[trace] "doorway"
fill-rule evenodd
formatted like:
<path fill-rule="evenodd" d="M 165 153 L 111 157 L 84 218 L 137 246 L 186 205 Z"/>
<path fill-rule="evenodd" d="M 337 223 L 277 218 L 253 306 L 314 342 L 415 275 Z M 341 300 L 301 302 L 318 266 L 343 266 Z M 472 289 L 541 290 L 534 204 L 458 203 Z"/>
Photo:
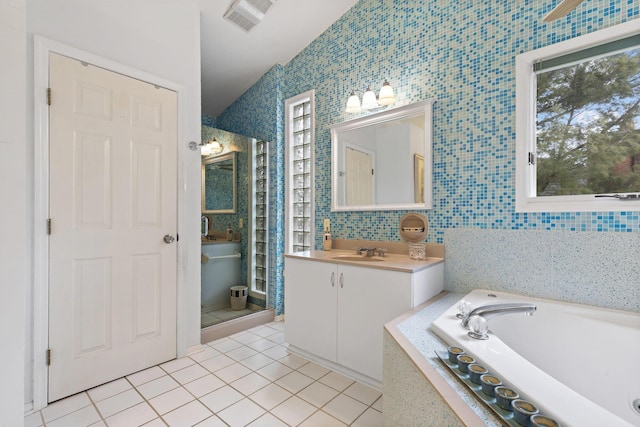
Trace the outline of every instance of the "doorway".
<path fill-rule="evenodd" d="M 112 61 L 82 50 L 35 35 L 34 40 L 35 107 L 34 112 L 35 133 L 34 144 L 34 203 L 33 226 L 34 233 L 33 246 L 34 273 L 33 306 L 28 307 L 28 314 L 33 320 L 33 345 L 31 353 L 33 380 L 33 408 L 37 410 L 45 407 L 49 401 L 49 368 L 47 361 L 49 354 L 53 364 L 56 360 L 56 351 L 52 348 L 49 352 L 49 301 L 50 297 L 49 280 L 49 237 L 47 227 L 49 212 L 49 175 L 50 171 L 49 122 L 49 107 L 45 94 L 49 84 L 49 54 L 57 54 L 78 60 L 115 73 L 173 91 L 178 100 L 176 113 L 178 125 L 174 137 L 174 145 L 177 157 L 176 164 L 192 165 L 197 159 L 185 144 L 181 149 L 176 143 L 184 139 L 189 129 L 185 121 L 189 108 L 186 99 L 186 87 L 137 69 Z M 176 291 L 172 301 L 175 318 L 173 323 L 174 335 L 173 357 L 180 357 L 200 349 L 200 344 L 194 338 L 193 328 L 197 325 L 189 305 L 193 299 L 187 282 L 193 280 L 186 266 L 193 265 L 192 261 L 185 262 L 188 253 L 192 260 L 196 242 L 187 232 L 176 247 L 178 263 L 174 272 Z M 178 239 L 177 232 L 197 226 L 188 214 L 188 199 L 192 198 L 187 188 L 193 188 L 194 177 L 187 168 L 180 168 L 172 186 L 177 189 L 174 207 L 177 217 L 173 224 L 176 243 Z M 177 182 L 187 182 L 191 185 L 175 186 Z M 55 219 L 52 223 L 52 230 L 55 230 Z M 52 102 L 56 102 L 54 93 Z M 138 264 L 141 268 L 144 263 Z"/>
<path fill-rule="evenodd" d="M 219 144 L 218 153 L 202 157 L 202 205 L 201 324 L 203 335 L 210 337 L 213 329 L 226 330 L 232 325 L 239 325 L 257 315 L 261 319 L 272 320 L 274 314 L 265 312 L 267 307 L 268 281 L 268 142 L 258 140 L 207 126 L 202 126 L 202 143 L 215 140 Z M 235 185 L 235 201 L 229 202 L 233 185 Z M 228 177 L 233 174 L 232 183 Z"/>
<path fill-rule="evenodd" d="M 346 153 L 345 166 L 346 170 L 345 193 L 345 201 L 348 206 L 355 206 L 370 205 L 374 204 L 375 180 L 374 173 L 375 153 L 358 146 L 347 144 L 345 147 Z"/>
<path fill-rule="evenodd" d="M 64 56 L 52 53 L 50 57 L 50 87 L 56 98 L 50 104 L 49 335 L 49 401 L 56 400 L 176 357 L 176 236 L 177 100 L 175 92 Z"/>

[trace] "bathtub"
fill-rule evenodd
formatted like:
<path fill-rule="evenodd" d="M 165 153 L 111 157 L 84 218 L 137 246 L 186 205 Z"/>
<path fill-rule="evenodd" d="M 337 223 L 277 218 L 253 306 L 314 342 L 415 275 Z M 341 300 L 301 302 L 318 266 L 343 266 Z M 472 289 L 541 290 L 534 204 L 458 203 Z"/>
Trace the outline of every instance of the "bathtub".
<path fill-rule="evenodd" d="M 507 385 L 518 390 L 520 394 L 540 408 L 540 412 L 555 418 L 564 426 L 587 427 L 640 426 L 640 355 L 640 314 L 526 297 L 495 291 L 475 290 L 463 297 L 474 307 L 509 302 L 530 302 L 538 307 L 532 317 L 521 314 L 508 314 L 488 319 L 489 339 L 483 341 L 470 338 L 457 315 L 457 303 L 432 323 L 430 329 L 448 345 L 460 346 Z"/>

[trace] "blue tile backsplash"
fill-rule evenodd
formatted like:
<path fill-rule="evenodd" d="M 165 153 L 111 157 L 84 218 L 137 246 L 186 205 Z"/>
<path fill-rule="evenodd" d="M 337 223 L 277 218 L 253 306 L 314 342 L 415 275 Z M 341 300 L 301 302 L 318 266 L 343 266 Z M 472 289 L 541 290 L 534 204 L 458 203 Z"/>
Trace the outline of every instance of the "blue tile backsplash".
<path fill-rule="evenodd" d="M 453 229 L 541 231 L 553 245 L 553 232 L 603 232 L 623 233 L 640 233 L 640 212 L 515 213 L 515 55 L 589 33 L 640 17 L 640 3 L 634 0 L 588 0 L 566 17 L 548 24 L 541 20 L 555 5 L 554 1 L 527 1 L 504 2 L 437 0 L 362 0 L 286 65 L 275 67 L 216 119 L 219 128 L 272 141 L 272 220 L 276 224 L 271 229 L 275 256 L 269 305 L 282 312 L 283 184 L 283 103 L 285 99 L 311 89 L 316 90 L 315 192 L 316 248 L 321 248 L 322 218 L 330 218 L 334 238 L 400 241 L 396 225 L 406 211 L 358 212 L 330 212 L 330 125 L 357 117 L 344 111 L 349 91 L 370 85 L 377 90 L 386 78 L 393 85 L 399 106 L 431 98 L 437 99 L 434 109 L 434 209 L 425 212 L 430 222 L 428 241 L 447 244 L 447 230 Z M 601 245 L 599 239 L 593 237 L 586 244 Z M 452 258 L 450 267 L 456 268 Z"/>

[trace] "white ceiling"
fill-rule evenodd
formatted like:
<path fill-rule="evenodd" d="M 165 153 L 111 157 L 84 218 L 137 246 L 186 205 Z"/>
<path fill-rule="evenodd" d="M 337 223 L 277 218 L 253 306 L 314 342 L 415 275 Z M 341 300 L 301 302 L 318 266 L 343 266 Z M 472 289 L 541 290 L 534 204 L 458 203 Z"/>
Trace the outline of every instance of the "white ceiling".
<path fill-rule="evenodd" d="M 255 83 L 265 73 L 276 64 L 286 64 L 355 4 L 358 0 L 277 0 L 267 13 L 264 19 L 248 33 L 222 17 L 234 0 L 195 0 L 201 11 L 201 47 L 202 113 L 216 117 L 227 107 Z"/>

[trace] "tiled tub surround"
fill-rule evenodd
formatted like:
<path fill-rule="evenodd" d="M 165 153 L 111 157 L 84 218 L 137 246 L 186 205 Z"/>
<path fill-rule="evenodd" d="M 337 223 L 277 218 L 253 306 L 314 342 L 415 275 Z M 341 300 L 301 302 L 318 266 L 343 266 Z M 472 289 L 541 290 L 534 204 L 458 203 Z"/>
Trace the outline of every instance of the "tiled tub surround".
<path fill-rule="evenodd" d="M 509 292 L 534 297 L 636 312 L 640 312 L 640 233 L 588 232 L 577 233 L 566 231 L 550 232 L 525 230 L 448 229 L 445 233 L 446 261 L 445 270 L 445 290 L 465 294 L 477 288 Z"/>
<path fill-rule="evenodd" d="M 414 310 L 392 321 L 385 325 L 383 343 L 383 393 L 385 397 L 383 404 L 383 425 L 399 427 L 428 426 L 432 427 L 447 426 L 499 427 L 503 424 L 437 359 L 434 351 L 446 350 L 447 345 L 428 329 L 429 325 L 465 295 L 444 292 Z"/>
<path fill-rule="evenodd" d="M 509 292 L 536 297 L 638 312 L 640 308 L 640 237 L 637 233 L 554 232 L 519 230 L 447 229 L 444 236 L 446 251 L 445 276 L 445 290 L 451 292 L 429 302 L 422 307 L 386 325 L 384 340 L 384 366 L 385 420 L 398 426 L 412 426 L 424 420 L 430 425 L 457 425 L 498 426 L 502 424 L 435 358 L 434 350 L 445 350 L 447 345 L 428 329 L 430 324 L 467 293 L 477 288 Z"/>

